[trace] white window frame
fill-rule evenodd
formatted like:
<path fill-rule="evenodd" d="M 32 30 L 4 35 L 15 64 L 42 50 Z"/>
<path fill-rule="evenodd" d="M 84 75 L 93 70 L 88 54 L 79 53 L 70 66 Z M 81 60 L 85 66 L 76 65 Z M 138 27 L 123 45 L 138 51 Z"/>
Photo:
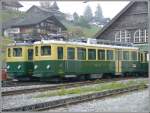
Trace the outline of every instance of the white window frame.
<path fill-rule="evenodd" d="M 139 29 L 135 31 L 134 34 L 134 43 L 144 43 L 148 42 L 148 38 L 147 29 Z M 144 35 L 142 35 L 142 32 L 144 32 Z M 136 40 L 137 38 L 138 40 L 139 41 Z"/>
<path fill-rule="evenodd" d="M 131 42 L 131 35 L 128 30 L 119 30 L 121 31 L 117 31 L 115 34 L 115 41 L 118 42 L 127 42 L 127 43 Z M 118 36 L 119 36 L 119 37 L 118 38 Z"/>

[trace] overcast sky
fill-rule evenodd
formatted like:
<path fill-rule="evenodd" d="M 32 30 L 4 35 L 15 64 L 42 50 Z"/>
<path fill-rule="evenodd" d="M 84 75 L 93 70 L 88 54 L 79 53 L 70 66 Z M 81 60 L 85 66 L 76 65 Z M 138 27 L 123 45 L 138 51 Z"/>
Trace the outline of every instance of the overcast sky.
<path fill-rule="evenodd" d="M 116 1 L 112 1 L 108 2 L 110 1 L 105 2 L 103 1 L 99 2 L 93 1 L 95 2 L 86 2 L 88 3 L 79 2 L 69 1 L 71 2 L 65 1 L 60 1 L 62 2 L 57 2 L 58 6 L 59 7 L 61 12 L 72 14 L 75 12 L 76 12 L 80 15 L 82 15 L 86 6 L 89 5 L 91 8 L 93 12 L 93 15 L 96 9 L 97 4 L 101 4 L 100 5 L 102 8 L 103 13 L 104 17 L 108 18 L 106 17 L 112 18 L 127 5 L 130 2 L 124 1 L 119 1 L 121 2 Z M 40 5 L 38 1 L 20 1 L 20 3 L 25 7 L 20 8 L 20 10 L 25 11 L 31 7 L 32 5 L 36 5 L 38 6 Z"/>

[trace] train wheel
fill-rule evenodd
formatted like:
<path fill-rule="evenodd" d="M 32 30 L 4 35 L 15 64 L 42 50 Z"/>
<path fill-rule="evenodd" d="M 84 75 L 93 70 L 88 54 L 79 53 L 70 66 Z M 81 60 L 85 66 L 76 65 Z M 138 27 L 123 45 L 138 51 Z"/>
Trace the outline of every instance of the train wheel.
<path fill-rule="evenodd" d="M 112 74 L 110 73 L 105 73 L 104 75 L 103 73 L 103 78 L 107 79 L 111 79 L 112 78 Z"/>

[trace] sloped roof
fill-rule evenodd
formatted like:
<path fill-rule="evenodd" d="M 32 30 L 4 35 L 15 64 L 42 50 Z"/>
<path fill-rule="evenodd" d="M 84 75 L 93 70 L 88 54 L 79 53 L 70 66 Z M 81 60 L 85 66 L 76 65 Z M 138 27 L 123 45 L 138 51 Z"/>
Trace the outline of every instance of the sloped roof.
<path fill-rule="evenodd" d="M 2 29 L 4 29 L 11 28 L 12 24 L 16 23 L 19 18 L 17 17 L 13 18 L 11 18 L 11 19 L 3 23 L 2 24 Z"/>
<path fill-rule="evenodd" d="M 26 26 L 35 25 L 43 21 L 48 19 L 49 18 L 52 20 L 59 26 L 64 30 L 66 30 L 66 27 L 53 15 L 45 15 L 39 14 L 36 14 L 32 15 L 23 17 L 17 21 L 17 22 L 12 25 L 12 27 L 17 27 Z"/>
<path fill-rule="evenodd" d="M 40 7 L 40 6 L 33 5 L 30 9 L 27 10 L 27 13 L 29 11 L 33 8 L 37 8 L 46 13 L 59 14 L 63 14 L 65 13 L 58 11 L 60 10 L 54 10 L 50 8 L 49 9 Z"/>
<path fill-rule="evenodd" d="M 19 0 L 0 0 L 2 1 L 2 5 L 10 6 L 15 7 L 24 7 L 17 1 Z"/>
<path fill-rule="evenodd" d="M 46 19 L 49 17 L 53 16 L 51 15 L 44 15 L 41 13 L 36 13 L 32 15 L 26 15 L 22 17 L 19 18 L 16 23 L 12 24 L 12 27 L 25 26 L 37 24 Z"/>
<path fill-rule="evenodd" d="M 94 38 L 98 38 L 106 29 L 107 31 L 107 28 L 111 26 L 117 19 L 131 7 L 135 2 L 136 1 L 131 1 L 128 5 L 119 12 L 114 18 L 110 21 L 99 31 L 94 35 Z"/>
<path fill-rule="evenodd" d="M 12 28 L 15 27 L 28 26 L 37 24 L 49 18 L 51 19 L 59 26 L 64 30 L 66 30 L 66 27 L 55 17 L 56 16 L 52 14 L 54 13 L 46 13 L 45 11 L 42 11 L 38 12 L 37 13 L 35 12 L 27 13 L 26 11 L 26 14 L 24 16 L 16 18 L 14 18 L 4 23 L 3 24 L 3 29 L 9 28 L 12 27 Z"/>

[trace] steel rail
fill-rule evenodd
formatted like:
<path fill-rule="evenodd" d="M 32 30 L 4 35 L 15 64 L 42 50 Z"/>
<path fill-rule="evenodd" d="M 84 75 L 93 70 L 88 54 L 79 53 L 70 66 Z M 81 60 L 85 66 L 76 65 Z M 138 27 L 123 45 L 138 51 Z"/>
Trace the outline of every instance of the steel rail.
<path fill-rule="evenodd" d="M 78 96 L 71 97 L 63 99 L 51 101 L 40 103 L 24 106 L 14 108 L 6 109 L 2 109 L 2 111 L 6 112 L 8 111 L 12 111 L 10 112 L 15 111 L 41 111 L 46 110 L 51 108 L 55 108 L 57 107 L 69 105 L 79 103 L 86 101 L 89 101 L 94 99 L 103 98 L 108 96 L 120 94 L 129 92 L 141 89 L 147 88 L 149 86 L 145 85 L 133 85 L 135 86 L 131 86 L 123 88 L 116 89 L 104 91 L 102 92 L 98 92 L 90 94 L 86 94 Z"/>
<path fill-rule="evenodd" d="M 50 86 L 36 87 L 37 88 L 33 87 L 35 88 L 21 89 L 8 91 L 4 91 L 0 94 L 3 96 L 9 96 L 23 94 L 31 93 L 36 92 L 43 92 L 49 90 L 58 90 L 62 88 L 71 88 L 76 87 L 89 85 L 94 84 L 108 82 L 110 82 L 124 80 L 131 79 L 135 79 L 134 77 L 132 78 L 121 78 L 107 79 L 103 79 L 96 81 L 98 80 L 90 81 L 77 82 L 73 83 L 67 83 L 59 85 Z"/>

